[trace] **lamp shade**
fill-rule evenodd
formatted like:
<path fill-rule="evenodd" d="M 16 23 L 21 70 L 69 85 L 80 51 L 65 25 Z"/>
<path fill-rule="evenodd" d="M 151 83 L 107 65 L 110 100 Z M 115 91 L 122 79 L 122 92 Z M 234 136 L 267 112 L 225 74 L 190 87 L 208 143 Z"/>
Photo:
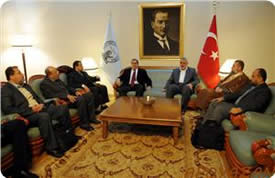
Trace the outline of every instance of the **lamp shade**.
<path fill-rule="evenodd" d="M 224 77 L 226 76 L 231 72 L 232 68 L 233 65 L 236 60 L 237 59 L 227 59 L 223 64 L 220 69 L 219 74 L 220 76 Z"/>
<path fill-rule="evenodd" d="M 16 35 L 11 39 L 11 43 L 10 41 L 12 47 L 32 47 L 32 41 L 33 41 L 29 36 L 25 35 Z"/>
<path fill-rule="evenodd" d="M 96 62 L 95 62 L 93 58 L 89 57 L 84 57 L 84 59 L 83 57 L 81 61 L 84 69 L 85 70 L 94 70 L 98 69 L 98 66 Z"/>

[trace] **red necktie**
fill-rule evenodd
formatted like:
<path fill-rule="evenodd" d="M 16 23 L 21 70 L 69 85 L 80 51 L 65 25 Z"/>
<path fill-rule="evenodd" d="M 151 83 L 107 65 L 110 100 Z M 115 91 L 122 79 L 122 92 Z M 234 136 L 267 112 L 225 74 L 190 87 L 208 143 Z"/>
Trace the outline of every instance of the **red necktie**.
<path fill-rule="evenodd" d="M 134 87 L 135 82 L 136 78 L 136 70 L 135 68 L 131 79 L 130 85 L 131 83 L 131 87 Z"/>

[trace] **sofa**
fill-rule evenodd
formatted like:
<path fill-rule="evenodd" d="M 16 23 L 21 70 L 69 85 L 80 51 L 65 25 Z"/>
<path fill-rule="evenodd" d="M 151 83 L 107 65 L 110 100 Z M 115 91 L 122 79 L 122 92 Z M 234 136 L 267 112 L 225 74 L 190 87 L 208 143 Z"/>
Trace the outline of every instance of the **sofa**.
<path fill-rule="evenodd" d="M 275 106 L 275 87 L 274 83 L 269 85 L 272 92 L 272 99 L 268 107 L 264 113 L 252 112 L 246 112 L 242 114 L 236 115 L 231 115 L 231 121 L 227 120 L 222 121 L 222 125 L 226 133 L 225 141 L 226 155 L 228 160 L 230 164 L 233 168 L 236 176 L 245 175 L 250 175 L 256 168 L 264 170 L 268 168 L 269 172 L 272 168 L 275 172 Z M 269 144 L 265 145 L 262 149 L 257 152 L 255 150 L 253 151 L 252 147 L 258 142 L 264 142 L 264 140 L 268 140 Z"/>
<path fill-rule="evenodd" d="M 39 128 L 37 127 L 32 127 L 28 129 L 29 142 L 31 149 L 33 157 L 35 157 L 41 154 L 43 150 L 44 142 L 40 134 Z M 6 144 L 8 145 L 1 145 L 1 170 L 3 171 L 10 167 L 12 165 L 13 159 L 12 145 L 10 144 Z M 1 112 L 1 123 L 2 124 L 8 121 L 16 119 L 21 116 L 15 113 L 16 114 L 10 114 L 6 115 Z M 1 82 L 1 87 L 5 85 L 6 82 Z"/>
<path fill-rule="evenodd" d="M 44 142 L 41 136 L 40 137 L 40 132 L 38 127 L 32 127 L 30 128 L 29 128 L 27 133 L 29 137 L 29 142 L 31 149 L 33 157 L 37 156 L 41 154 L 43 150 Z M 13 157 L 12 148 L 12 144 L 8 144 L 6 145 L 1 145 L 1 170 L 5 170 L 11 166 L 12 165 Z M 1 114 L 1 123 L 3 123 L 7 121 L 13 120 L 20 116 L 18 114 L 14 114 L 4 115 L 2 112 Z"/>
<path fill-rule="evenodd" d="M 37 127 L 32 127 L 28 129 L 28 132 L 29 140 L 33 157 L 39 156 L 43 151 L 44 141 L 40 134 L 39 128 Z M 1 145 L 1 170 L 3 171 L 7 169 L 12 166 L 13 158 L 12 147 L 11 143 L 7 145 Z M 50 102 L 53 100 L 58 102 L 56 98 L 52 99 L 45 99 L 42 94 L 40 88 L 40 84 L 45 76 L 43 75 L 34 75 L 29 78 L 29 83 L 32 88 L 39 97 L 45 102 Z M 77 109 L 69 109 L 70 114 L 73 126 L 74 125 L 76 125 L 79 121 L 79 117 L 77 111 Z M 15 119 L 20 116 L 18 114 L 14 114 L 4 115 L 1 111 L 1 123 L 2 123 L 6 121 Z M 66 76 L 63 72 L 62 74 L 61 72 L 60 77 L 62 81 L 66 82 Z M 57 123 L 57 121 L 53 121 L 53 124 Z M 3 86 L 5 82 L 2 82 L 1 85 Z"/>
<path fill-rule="evenodd" d="M 59 102 L 62 103 L 60 102 L 62 101 L 57 98 L 48 99 L 48 100 L 44 98 L 44 97 L 40 89 L 40 84 L 44 78 L 46 76 L 44 75 L 34 75 L 30 77 L 29 82 L 29 83 L 36 94 L 45 102 L 47 102 L 51 100 L 55 100 L 58 104 Z M 76 125 L 80 120 L 79 115 L 78 117 L 77 109 L 71 108 L 69 110 L 73 126 L 74 125 Z M 67 80 L 66 75 L 67 74 L 61 73 L 59 77 L 60 77 L 61 80 L 67 84 Z"/>
<path fill-rule="evenodd" d="M 161 91 L 164 87 L 172 72 L 172 70 L 176 68 L 175 66 L 139 66 L 142 68 L 146 70 L 148 74 L 152 81 L 152 85 L 153 85 L 151 89 L 144 92 L 144 96 L 164 97 L 165 97 L 165 93 Z M 201 85 L 202 84 L 196 86 L 195 93 L 192 95 L 190 100 L 188 104 L 188 107 L 195 109 L 195 103 L 193 99 L 197 98 L 196 97 L 196 94 L 198 91 L 199 90 L 205 86 Z M 115 96 L 118 97 L 119 95 L 119 93 L 115 90 L 119 87 L 115 84 L 113 84 L 114 92 Z M 133 91 L 131 91 L 126 94 L 129 96 L 135 96 L 135 92 Z M 181 99 L 181 95 L 179 94 L 178 94 L 174 97 L 179 99 Z M 119 73 L 123 73 L 123 69 L 122 71 Z"/>

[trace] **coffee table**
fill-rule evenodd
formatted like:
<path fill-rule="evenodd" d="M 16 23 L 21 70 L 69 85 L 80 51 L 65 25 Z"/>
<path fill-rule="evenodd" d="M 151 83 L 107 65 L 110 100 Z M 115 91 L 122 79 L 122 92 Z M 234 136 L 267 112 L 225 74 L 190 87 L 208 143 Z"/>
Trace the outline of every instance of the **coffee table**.
<path fill-rule="evenodd" d="M 179 128 L 182 124 L 181 115 L 181 107 L 178 99 L 172 99 L 157 97 L 154 104 L 150 106 L 146 106 L 141 103 L 141 97 L 129 96 L 123 96 L 116 99 L 115 103 L 105 110 L 99 115 L 99 119 L 103 122 L 103 138 L 106 138 L 108 134 L 108 122 L 132 123 L 139 124 L 152 125 L 173 126 L 173 133 L 174 143 L 176 144 L 178 140 L 178 136 Z"/>

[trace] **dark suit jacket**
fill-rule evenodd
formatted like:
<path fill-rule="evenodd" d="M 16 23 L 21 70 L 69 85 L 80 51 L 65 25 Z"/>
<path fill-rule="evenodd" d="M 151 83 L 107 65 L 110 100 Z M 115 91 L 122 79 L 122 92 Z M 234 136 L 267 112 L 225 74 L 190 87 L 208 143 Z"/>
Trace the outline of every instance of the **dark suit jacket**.
<path fill-rule="evenodd" d="M 144 89 L 145 88 L 145 84 L 152 87 L 152 82 L 147 73 L 146 70 L 142 69 L 143 68 L 138 68 L 137 80 L 139 84 L 143 85 Z M 122 81 L 122 85 L 129 85 L 130 77 L 132 68 L 127 68 L 125 70 L 124 68 L 123 74 L 118 78 Z"/>
<path fill-rule="evenodd" d="M 171 39 L 167 36 L 168 44 L 169 42 L 170 51 L 168 51 L 164 50 L 160 44 L 159 45 L 158 40 L 152 33 L 152 36 L 144 39 L 144 55 L 173 55 L 178 56 L 179 54 L 179 44 L 178 42 Z"/>
<path fill-rule="evenodd" d="M 260 85 L 255 88 L 242 98 L 236 106 L 236 107 L 240 107 L 243 111 L 243 112 L 250 111 L 260 112 L 264 112 L 271 100 L 272 96 L 271 92 L 268 86 L 265 83 Z M 247 90 L 252 86 L 251 84 L 249 85 L 239 92 L 234 93 L 225 95 L 224 97 L 224 101 L 225 101 L 233 103 Z"/>
<path fill-rule="evenodd" d="M 191 83 L 193 86 L 193 90 L 199 82 L 199 80 L 195 69 L 190 67 L 189 66 L 186 72 L 183 85 L 185 85 Z M 172 84 L 176 84 L 179 85 L 180 71 L 181 71 L 180 68 L 176 68 L 178 69 L 174 69 L 164 88 L 165 89 L 167 89 L 168 86 Z"/>
<path fill-rule="evenodd" d="M 71 87 L 76 89 L 77 88 L 82 88 L 82 84 L 84 84 L 88 87 L 90 88 L 95 86 L 94 83 L 95 82 L 97 81 L 96 77 L 92 77 L 87 74 L 87 72 L 82 72 L 81 71 L 82 75 L 78 72 L 74 70 L 73 72 L 72 70 L 72 72 L 68 74 L 68 85 Z"/>
<path fill-rule="evenodd" d="M 64 82 L 63 82 L 59 79 L 55 81 L 50 80 L 49 78 L 45 77 L 43 81 L 41 82 L 40 87 L 42 93 L 45 98 L 56 98 L 67 99 L 67 96 L 68 94 L 75 95 L 76 90 L 70 87 L 66 86 Z"/>
<path fill-rule="evenodd" d="M 8 114 L 17 113 L 22 116 L 25 117 L 27 117 L 33 114 L 32 108 L 30 108 L 27 100 L 21 92 L 13 85 L 9 83 L 8 83 L 2 87 L 1 94 L 1 108 L 4 114 Z M 22 86 L 27 89 L 33 96 L 35 100 L 39 103 L 43 103 L 43 102 L 35 93 L 29 85 L 25 84 Z"/>

